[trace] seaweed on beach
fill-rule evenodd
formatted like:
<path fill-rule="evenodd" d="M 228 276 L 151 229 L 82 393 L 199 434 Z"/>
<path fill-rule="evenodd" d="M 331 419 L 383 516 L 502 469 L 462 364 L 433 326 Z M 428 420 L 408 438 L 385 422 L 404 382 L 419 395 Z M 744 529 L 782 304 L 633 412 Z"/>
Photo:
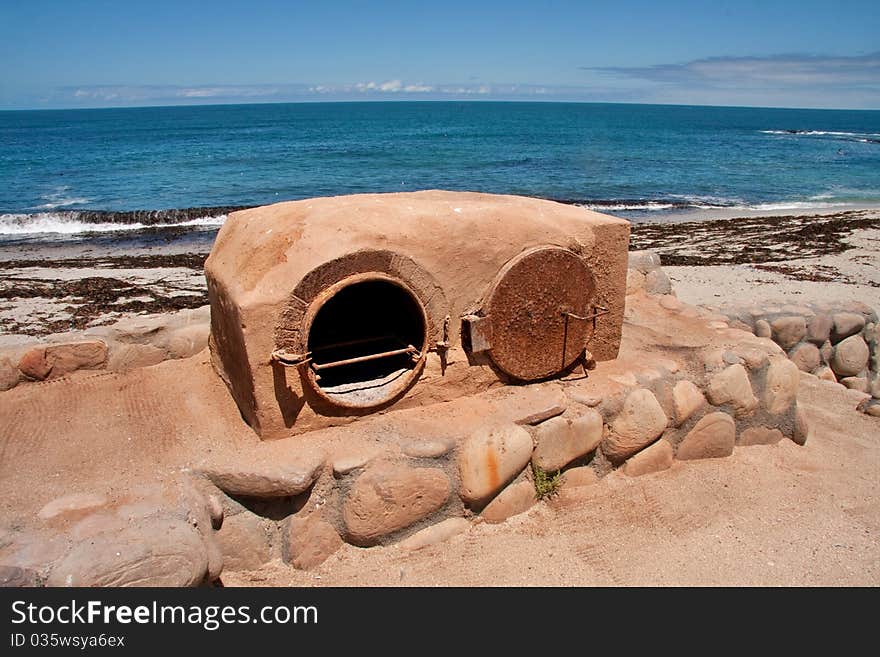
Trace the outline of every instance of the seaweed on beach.
<path fill-rule="evenodd" d="M 840 254 L 853 247 L 845 240 L 857 229 L 880 228 L 880 215 L 874 212 L 855 210 L 830 215 L 755 217 L 712 220 L 682 223 L 670 223 L 632 224 L 630 250 L 654 250 L 660 254 L 664 265 L 681 266 L 731 265 L 763 263 Z"/>
<path fill-rule="evenodd" d="M 19 278 L 9 281 L 0 288 L 0 299 L 51 299 L 69 302 L 62 310 L 68 315 L 64 319 L 42 322 L 37 328 L 32 325 L 25 326 L 11 320 L 3 321 L 3 331 L 42 335 L 82 328 L 101 323 L 100 318 L 107 314 L 109 320 L 120 314 L 161 313 L 201 307 L 209 303 L 206 290 L 181 290 L 167 283 L 161 288 L 162 280 L 148 285 L 139 285 L 115 278 L 92 276 L 74 280 L 41 280 Z"/>
<path fill-rule="evenodd" d="M 0 260 L 0 270 L 18 269 L 32 267 L 39 267 L 83 269 L 101 268 L 106 269 L 144 269 L 183 268 L 202 271 L 208 254 L 200 253 L 180 253 L 178 254 L 157 254 L 112 256 L 64 258 L 48 260 L 44 259 L 32 259 Z"/>

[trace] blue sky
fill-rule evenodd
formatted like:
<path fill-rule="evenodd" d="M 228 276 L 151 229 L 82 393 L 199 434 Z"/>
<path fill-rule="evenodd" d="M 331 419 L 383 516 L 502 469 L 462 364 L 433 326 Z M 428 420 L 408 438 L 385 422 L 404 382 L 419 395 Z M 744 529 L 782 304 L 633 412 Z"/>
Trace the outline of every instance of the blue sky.
<path fill-rule="evenodd" d="M 194 2 L 190 1 L 0 0 L 0 109 L 335 100 L 543 100 L 880 109 L 880 0 L 839 0 L 835 2 L 752 0 L 684 2 L 456 1 L 430 2 L 306 2 L 267 0 Z"/>

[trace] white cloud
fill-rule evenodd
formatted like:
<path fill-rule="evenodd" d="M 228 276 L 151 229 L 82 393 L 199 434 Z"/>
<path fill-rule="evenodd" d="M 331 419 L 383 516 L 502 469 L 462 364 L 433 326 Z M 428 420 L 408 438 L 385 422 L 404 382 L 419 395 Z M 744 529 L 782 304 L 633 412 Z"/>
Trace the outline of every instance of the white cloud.
<path fill-rule="evenodd" d="M 581 67 L 585 70 L 593 71 L 614 77 L 636 79 L 652 82 L 684 86 L 731 87 L 739 88 L 818 85 L 840 87 L 859 85 L 880 88 L 880 52 L 865 55 L 848 57 L 788 54 L 765 57 L 712 57 L 679 64 L 664 64 L 642 67 Z"/>
<path fill-rule="evenodd" d="M 580 83 L 567 86 L 514 83 L 485 83 L 473 78 L 468 82 L 441 83 L 378 78 L 350 83 L 229 85 L 219 84 L 189 85 L 118 85 L 66 87 L 41 101 L 44 106 L 85 106 L 216 103 L 229 102 L 274 102 L 320 100 L 362 100 L 427 98 L 443 100 L 464 99 L 544 100 L 798 107 L 880 108 L 880 56 L 880 52 L 859 56 L 782 55 L 767 57 L 713 57 L 677 64 L 663 64 L 640 67 L 581 67 L 584 77 Z"/>

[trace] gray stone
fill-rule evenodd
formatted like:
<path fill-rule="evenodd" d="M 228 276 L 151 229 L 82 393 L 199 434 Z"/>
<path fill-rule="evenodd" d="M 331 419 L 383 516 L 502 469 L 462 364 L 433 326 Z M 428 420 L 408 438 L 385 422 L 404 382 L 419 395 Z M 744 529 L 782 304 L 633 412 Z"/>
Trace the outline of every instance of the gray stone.
<path fill-rule="evenodd" d="M 519 425 L 511 424 L 481 427 L 465 440 L 459 451 L 458 459 L 461 484 L 460 496 L 468 505 L 479 505 L 487 501 L 511 481 L 525 468 L 532 456 L 533 444 L 530 434 Z"/>
<path fill-rule="evenodd" d="M 583 466 L 566 470 L 563 474 L 563 486 L 566 488 L 582 487 L 592 485 L 598 482 L 599 478 L 594 469 L 588 466 Z"/>
<path fill-rule="evenodd" d="M 862 302 L 856 301 L 849 301 L 842 304 L 842 308 L 850 312 L 868 315 L 872 315 L 874 312 L 871 307 Z"/>
<path fill-rule="evenodd" d="M 21 376 L 19 369 L 11 363 L 9 359 L 5 357 L 0 357 L 0 392 L 8 390 L 16 386 L 20 380 Z"/>
<path fill-rule="evenodd" d="M 752 334 L 754 331 L 754 327 L 738 319 L 731 319 L 730 323 L 729 321 L 730 328 L 740 330 Z"/>
<path fill-rule="evenodd" d="M 673 389 L 673 402 L 676 426 L 681 425 L 706 403 L 705 397 L 699 388 L 689 380 L 681 380 L 676 383 Z"/>
<path fill-rule="evenodd" d="M 880 374 L 874 374 L 869 381 L 868 391 L 867 392 L 876 398 L 880 398 Z"/>
<path fill-rule="evenodd" d="M 834 352 L 834 348 L 830 341 L 831 340 L 827 340 L 821 345 L 820 350 L 821 362 L 826 364 L 830 364 Z"/>
<path fill-rule="evenodd" d="M 626 277 L 626 294 L 627 296 L 645 291 L 646 282 L 646 278 L 644 274 L 635 269 L 628 269 Z"/>
<path fill-rule="evenodd" d="M 865 397 L 857 404 L 856 410 L 862 412 L 871 416 L 880 417 L 880 400 L 869 397 Z"/>
<path fill-rule="evenodd" d="M 664 308 L 671 311 L 678 311 L 682 309 L 684 304 L 676 297 L 670 294 L 660 296 L 659 304 Z"/>
<path fill-rule="evenodd" d="M 530 481 L 524 480 L 507 487 L 487 505 L 481 513 L 481 517 L 488 523 L 498 523 L 525 512 L 536 504 L 536 494 L 534 486 Z"/>
<path fill-rule="evenodd" d="M 788 350 L 794 346 L 803 339 L 806 334 L 806 323 L 804 317 L 795 315 L 778 317 L 770 323 L 773 340 L 784 349 Z"/>
<path fill-rule="evenodd" d="M 205 505 L 208 512 L 212 528 L 216 530 L 221 528 L 224 520 L 225 512 L 222 501 L 218 495 L 210 494 L 205 498 Z"/>
<path fill-rule="evenodd" d="M 302 570 L 310 570 L 320 565 L 343 545 L 343 541 L 332 525 L 321 517 L 320 513 L 313 513 L 304 518 L 292 517 L 288 523 L 283 557 L 285 561 L 291 564 L 294 568 Z"/>
<path fill-rule="evenodd" d="M 377 544 L 385 537 L 428 517 L 444 505 L 450 493 L 450 482 L 444 472 L 435 468 L 412 468 L 400 465 L 384 464 L 369 468 L 355 481 L 343 504 L 342 514 L 348 540 L 355 545 L 367 546 Z"/>
<path fill-rule="evenodd" d="M 794 430 L 791 438 L 796 444 L 805 445 L 809 436 L 809 423 L 802 408 L 800 406 L 796 409 Z"/>
<path fill-rule="evenodd" d="M 759 426 L 750 428 L 741 432 L 739 439 L 738 444 L 743 446 L 760 445 L 769 445 L 777 443 L 784 437 L 781 431 L 777 428 L 771 428 Z"/>
<path fill-rule="evenodd" d="M 850 336 L 860 333 L 865 326 L 865 316 L 859 313 L 844 312 L 833 314 L 833 326 L 831 336 L 831 342 L 836 343 Z"/>
<path fill-rule="evenodd" d="M 412 458 L 438 458 L 449 452 L 452 447 L 451 441 L 432 439 L 420 439 L 408 441 L 402 445 L 402 452 L 406 455 Z"/>
<path fill-rule="evenodd" d="M 868 364 L 869 352 L 868 346 L 860 335 L 854 335 L 844 339 L 835 346 L 833 355 L 830 364 L 833 371 L 840 377 L 856 376 L 862 372 Z"/>
<path fill-rule="evenodd" d="M 133 344 L 117 343 L 111 348 L 106 369 L 114 371 L 121 371 L 155 365 L 162 362 L 168 358 L 165 351 L 153 345 L 147 344 Z"/>
<path fill-rule="evenodd" d="M 831 368 L 827 366 L 821 365 L 812 372 L 816 376 L 820 379 L 834 383 L 837 383 L 837 379 Z"/>
<path fill-rule="evenodd" d="M 856 390 L 860 392 L 867 393 L 869 388 L 867 378 L 860 376 L 843 377 L 839 382 L 847 388 L 852 390 Z"/>
<path fill-rule="evenodd" d="M 755 323 L 755 336 L 762 338 L 772 338 L 772 329 L 770 325 L 766 320 L 762 319 L 758 319 Z"/>
<path fill-rule="evenodd" d="M 636 270 L 644 274 L 661 268 L 661 260 L 659 254 L 652 251 L 642 250 L 640 251 L 631 251 L 628 255 L 628 268 Z"/>
<path fill-rule="evenodd" d="M 722 354 L 722 359 L 724 363 L 728 365 L 740 364 L 744 363 L 741 357 L 732 351 L 728 350 L 724 350 Z"/>
<path fill-rule="evenodd" d="M 686 460 L 725 457 L 733 453 L 735 441 L 735 424 L 731 416 L 725 413 L 715 412 L 703 416 L 685 437 L 676 450 L 676 459 L 681 460 Z"/>
<path fill-rule="evenodd" d="M 18 368 L 26 377 L 36 380 L 41 380 L 60 377 L 81 369 L 98 369 L 103 367 L 107 359 L 108 351 L 106 343 L 99 340 L 54 344 L 43 346 L 35 347 L 24 354 L 18 364 Z"/>
<path fill-rule="evenodd" d="M 36 572 L 42 576 L 47 574 L 52 565 L 62 558 L 69 550 L 71 537 L 66 533 L 52 530 L 32 531 L 17 531 L 13 530 L 8 532 L 0 538 L 0 564 L 11 567 L 15 567 Z"/>
<path fill-rule="evenodd" d="M 612 421 L 610 430 L 602 441 L 602 449 L 605 455 L 613 461 L 620 462 L 647 446 L 659 437 L 667 426 L 668 418 L 653 393 L 645 389 L 637 389 L 628 395 L 618 416 Z"/>
<path fill-rule="evenodd" d="M 810 319 L 807 329 L 806 339 L 810 342 L 820 346 L 827 340 L 829 340 L 833 323 L 832 318 L 826 314 L 818 314 Z"/>
<path fill-rule="evenodd" d="M 782 413 L 787 410 L 795 400 L 800 376 L 799 371 L 795 364 L 786 359 L 778 358 L 772 360 L 767 370 L 765 388 L 762 399 L 767 410 L 774 414 Z"/>
<path fill-rule="evenodd" d="M 35 587 L 39 585 L 39 574 L 34 570 L 13 566 L 0 565 L 0 588 L 10 588 Z"/>
<path fill-rule="evenodd" d="M 623 467 L 623 472 L 628 476 L 634 477 L 643 475 L 668 469 L 672 464 L 674 451 L 672 446 L 666 439 L 660 439 L 648 447 L 627 460 Z"/>
<path fill-rule="evenodd" d="M 661 269 L 657 269 L 647 273 L 645 277 L 645 291 L 651 295 L 668 295 L 672 293 L 672 284 L 667 274 Z"/>
<path fill-rule="evenodd" d="M 251 512 L 245 511 L 226 518 L 221 528 L 216 534 L 216 538 L 223 556 L 224 569 L 237 571 L 257 569 L 272 559 L 270 539 L 267 529 L 259 517 Z"/>
<path fill-rule="evenodd" d="M 809 318 L 815 315 L 813 309 L 806 305 L 792 304 L 787 304 L 781 307 L 781 312 L 792 314 L 798 314 L 803 316 Z"/>
<path fill-rule="evenodd" d="M 334 476 L 338 478 L 363 467 L 373 459 L 379 453 L 374 449 L 354 449 L 340 453 L 334 454 L 331 465 Z"/>
<path fill-rule="evenodd" d="M 734 347 L 735 353 L 739 356 L 750 371 L 755 371 L 760 369 L 768 363 L 769 356 L 766 350 L 746 345 L 739 345 Z M 773 348 L 776 348 L 775 343 Z"/>
<path fill-rule="evenodd" d="M 471 524 L 467 519 L 459 517 L 452 517 L 444 520 L 438 523 L 425 528 L 417 532 L 400 542 L 399 547 L 404 550 L 411 551 L 417 550 L 432 545 L 447 541 L 451 538 L 466 531 L 470 528 Z"/>
<path fill-rule="evenodd" d="M 116 531 L 103 533 L 80 542 L 53 568 L 47 580 L 48 586 L 103 587 L 143 586 L 150 587 L 171 587 L 198 586 L 208 578 L 208 558 L 206 546 L 197 530 L 183 520 L 176 518 L 152 517 L 143 519 L 136 525 L 121 524 Z"/>
<path fill-rule="evenodd" d="M 547 472 L 559 470 L 570 462 L 595 450 L 602 439 L 603 419 L 600 413 L 593 409 L 589 409 L 576 418 L 556 417 L 541 424 L 536 428 L 535 435 L 537 445 L 531 458 L 534 465 Z"/>
<path fill-rule="evenodd" d="M 309 488 L 319 475 L 325 463 L 324 453 L 302 450 L 282 458 L 253 460 L 242 459 L 241 463 L 218 466 L 208 466 L 198 470 L 218 487 L 229 495 L 262 498 L 286 497 L 300 494 Z"/>
<path fill-rule="evenodd" d="M 567 392 L 568 397 L 575 402 L 590 407 L 597 407 L 602 403 L 604 396 L 598 392 L 592 393 L 588 393 L 574 389 Z"/>
<path fill-rule="evenodd" d="M 565 405 L 559 404 L 553 404 L 541 409 L 533 412 L 515 421 L 515 423 L 521 425 L 535 425 L 539 424 L 564 413 L 566 409 Z"/>
<path fill-rule="evenodd" d="M 708 385 L 707 395 L 711 403 L 715 405 L 730 404 L 738 414 L 751 412 L 759 403 L 752 390 L 747 370 L 741 365 L 733 365 L 712 377 Z"/>
<path fill-rule="evenodd" d="M 174 330 L 168 338 L 165 344 L 165 348 L 171 358 L 187 358 L 194 355 L 207 347 L 210 329 L 209 324 L 195 324 Z"/>
<path fill-rule="evenodd" d="M 806 342 L 798 345 L 789 353 L 790 360 L 802 371 L 807 372 L 811 372 L 819 366 L 821 361 L 821 356 L 818 347 L 814 344 Z"/>
<path fill-rule="evenodd" d="M 214 536 L 212 536 L 203 542 L 206 546 L 207 562 L 206 582 L 213 582 L 217 580 L 222 573 L 224 565 L 224 560 L 222 552 Z"/>

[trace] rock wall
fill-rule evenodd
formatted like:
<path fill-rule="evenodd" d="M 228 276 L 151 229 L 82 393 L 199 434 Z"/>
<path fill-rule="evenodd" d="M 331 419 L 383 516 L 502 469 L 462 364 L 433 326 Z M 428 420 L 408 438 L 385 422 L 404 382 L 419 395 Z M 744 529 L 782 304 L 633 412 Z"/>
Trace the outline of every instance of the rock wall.
<path fill-rule="evenodd" d="M 720 307 L 717 311 L 729 318 L 731 325 L 772 340 L 782 348 L 798 369 L 824 379 L 870 395 L 859 408 L 873 415 L 880 415 L 880 331 L 877 312 L 864 304 L 856 302 L 836 303 L 832 302 L 760 307 Z"/>
<path fill-rule="evenodd" d="M 197 309 L 152 316 L 127 318 L 111 325 L 51 336 L 44 340 L 0 349 L 0 392 L 10 389 L 22 383 L 34 382 L 66 376 L 81 370 L 99 370 L 120 371 L 157 364 L 166 360 L 190 357 L 205 348 L 208 342 L 210 307 L 205 306 Z"/>
<path fill-rule="evenodd" d="M 725 322 L 730 326 L 773 341 L 784 351 L 799 370 L 869 395 L 858 408 L 871 415 L 880 416 L 880 324 L 877 311 L 860 302 L 831 302 L 754 306 L 725 305 L 704 308 L 715 321 Z M 630 252 L 627 280 L 627 293 L 672 294 L 672 282 L 662 269 L 659 255 L 649 251 Z"/>
<path fill-rule="evenodd" d="M 472 521 L 498 523 L 530 509 L 544 493 L 592 485 L 613 472 L 632 477 L 663 471 L 677 462 L 730 456 L 737 447 L 772 444 L 787 438 L 804 445 L 808 431 L 796 402 L 799 371 L 781 352 L 749 346 L 708 358 L 705 378 L 694 381 L 673 363 L 609 380 L 611 394 L 592 397 L 565 386 L 550 389 L 541 405 L 529 407 L 527 416 L 502 418 L 489 414 L 459 441 L 433 436 L 360 446 L 327 455 L 287 448 L 255 461 L 244 457 L 233 463 L 211 463 L 193 473 L 217 488 L 231 526 L 224 525 L 217 534 L 227 562 L 251 569 L 278 557 L 296 568 L 309 569 L 319 565 L 344 543 L 364 547 L 397 543 L 404 549 L 417 549 L 467 530 Z"/>

